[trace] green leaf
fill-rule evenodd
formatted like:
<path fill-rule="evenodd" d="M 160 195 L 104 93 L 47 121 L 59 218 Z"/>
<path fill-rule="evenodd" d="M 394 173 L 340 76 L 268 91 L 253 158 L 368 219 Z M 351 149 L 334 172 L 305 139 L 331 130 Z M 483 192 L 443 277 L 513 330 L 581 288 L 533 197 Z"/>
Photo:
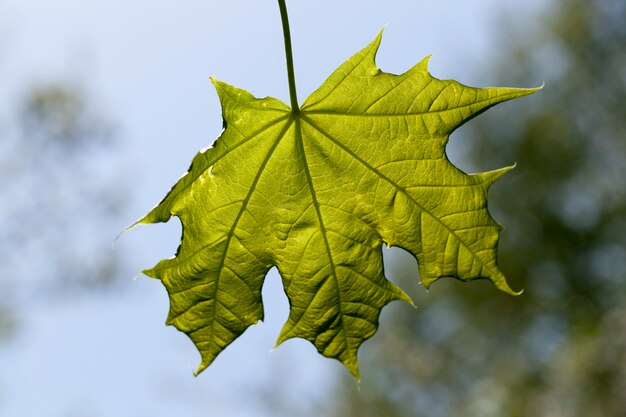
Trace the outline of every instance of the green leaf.
<path fill-rule="evenodd" d="M 338 359 L 358 378 L 357 349 L 376 332 L 381 309 L 392 300 L 411 301 L 406 294 L 383 276 L 382 245 L 402 247 L 416 256 L 425 287 L 442 277 L 454 277 L 464 281 L 488 278 L 500 289 L 513 294 L 497 265 L 496 252 L 500 227 L 487 211 L 487 189 L 510 168 L 469 176 L 451 164 L 444 153 L 449 134 L 467 120 L 497 103 L 532 93 L 535 89 L 475 88 L 433 78 L 427 70 L 427 58 L 401 76 L 380 72 L 374 60 L 383 32 L 369 45 L 344 63 L 296 111 L 275 98 L 257 99 L 244 90 L 213 80 L 222 104 L 225 129 L 213 147 L 197 154 L 188 170 L 159 205 L 138 223 L 164 222 L 177 215 L 183 224 L 183 239 L 175 257 L 160 262 L 145 274 L 160 279 L 169 293 L 171 305 L 167 323 L 188 334 L 203 356 L 198 372 L 206 368 L 226 346 L 263 317 L 261 287 L 269 268 L 277 267 L 290 303 L 290 315 L 278 338 L 277 345 L 295 336 L 311 341 L 322 355 Z"/>

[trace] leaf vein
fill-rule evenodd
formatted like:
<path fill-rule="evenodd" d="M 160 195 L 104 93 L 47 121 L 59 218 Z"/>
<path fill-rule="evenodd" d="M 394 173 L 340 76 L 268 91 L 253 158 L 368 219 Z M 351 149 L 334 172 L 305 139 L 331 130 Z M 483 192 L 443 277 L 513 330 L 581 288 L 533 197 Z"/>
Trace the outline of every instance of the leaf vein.
<path fill-rule="evenodd" d="M 388 177 L 364 160 L 351 150 L 331 136 L 321 128 L 310 118 L 303 114 L 302 119 L 308 123 L 312 127 L 319 132 L 325 137 L 350 155 L 379 177 L 384 180 L 407 196 L 422 212 L 423 214 L 427 214 L 432 218 L 439 222 L 448 232 L 456 237 L 459 241 L 472 255 L 480 260 L 483 265 L 487 263 L 475 252 L 468 246 L 463 241 L 450 227 L 439 218 L 435 216 L 421 204 L 404 188 Z M 495 276 L 500 280 L 503 278 L 495 271 L 496 272 Z"/>

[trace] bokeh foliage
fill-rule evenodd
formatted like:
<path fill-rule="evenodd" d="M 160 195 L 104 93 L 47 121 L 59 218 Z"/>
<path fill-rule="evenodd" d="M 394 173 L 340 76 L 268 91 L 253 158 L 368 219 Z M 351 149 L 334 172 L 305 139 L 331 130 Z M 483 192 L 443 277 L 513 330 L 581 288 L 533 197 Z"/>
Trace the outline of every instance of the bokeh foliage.
<path fill-rule="evenodd" d="M 120 265 L 118 257 L 111 253 L 111 243 L 114 237 L 112 230 L 123 192 L 119 185 L 113 183 L 102 163 L 110 154 L 116 134 L 113 124 L 93 102 L 84 88 L 67 81 L 49 81 L 24 87 L 15 97 L 6 100 L 7 106 L 0 115 L 0 212 L 4 219 L 0 226 L 0 342 L 18 328 L 20 311 L 34 301 L 39 303 L 77 295 L 75 290 L 100 288 L 112 280 Z"/>

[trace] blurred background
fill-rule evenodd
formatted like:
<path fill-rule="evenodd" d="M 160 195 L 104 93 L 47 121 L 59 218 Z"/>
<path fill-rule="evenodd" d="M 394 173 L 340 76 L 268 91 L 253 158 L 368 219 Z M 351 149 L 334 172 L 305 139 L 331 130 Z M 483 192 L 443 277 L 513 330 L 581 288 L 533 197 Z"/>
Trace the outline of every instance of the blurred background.
<path fill-rule="evenodd" d="M 397 302 L 383 310 L 379 332 L 360 349 L 361 386 L 336 362 L 320 357 L 309 343 L 295 339 L 270 352 L 289 309 L 274 269 L 264 287 L 266 321 L 251 328 L 227 349 L 205 373 L 193 378 L 200 357 L 186 336 L 163 324 L 168 310 L 167 294 L 161 284 L 138 273 L 175 252 L 180 236 L 179 223 L 144 227 L 116 236 L 157 203 L 186 168 L 197 150 L 207 146 L 221 132 L 220 105 L 207 77 L 213 76 L 262 96 L 271 95 L 289 102 L 278 8 L 274 1 L 183 2 L 100 0 L 0 0 L 0 251 L 0 416 L 74 417 L 177 416 L 424 416 L 435 417 L 626 416 L 626 28 L 626 3 L 622 0 L 445 1 L 435 2 L 348 0 L 289 3 L 299 98 L 305 98 L 344 60 L 367 43 L 387 24 L 377 64 L 386 72 L 401 73 L 428 54 L 433 54 L 429 70 L 437 78 L 454 78 L 466 84 L 531 87 L 545 82 L 545 88 L 535 95 L 498 106 L 454 132 L 448 151 L 450 159 L 467 172 L 486 171 L 517 162 L 517 168 L 493 186 L 490 198 L 491 213 L 504 226 L 498 259 L 513 288 L 526 290 L 520 297 L 509 297 L 488 283 L 442 280 L 425 292 L 413 257 L 399 249 L 385 251 L 386 275 L 411 295 L 419 309 Z"/>

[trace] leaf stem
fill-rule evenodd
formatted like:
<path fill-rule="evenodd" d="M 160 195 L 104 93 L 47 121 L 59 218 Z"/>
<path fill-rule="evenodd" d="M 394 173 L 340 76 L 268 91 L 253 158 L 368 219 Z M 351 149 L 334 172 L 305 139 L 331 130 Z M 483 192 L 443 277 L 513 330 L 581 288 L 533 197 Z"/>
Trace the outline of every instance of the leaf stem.
<path fill-rule="evenodd" d="M 287 66 L 289 88 L 292 113 L 299 114 L 300 110 L 297 99 L 295 77 L 293 62 L 293 57 L 291 43 L 291 38 L 288 17 L 285 0 L 278 0 L 280 11 L 283 31 Z"/>

